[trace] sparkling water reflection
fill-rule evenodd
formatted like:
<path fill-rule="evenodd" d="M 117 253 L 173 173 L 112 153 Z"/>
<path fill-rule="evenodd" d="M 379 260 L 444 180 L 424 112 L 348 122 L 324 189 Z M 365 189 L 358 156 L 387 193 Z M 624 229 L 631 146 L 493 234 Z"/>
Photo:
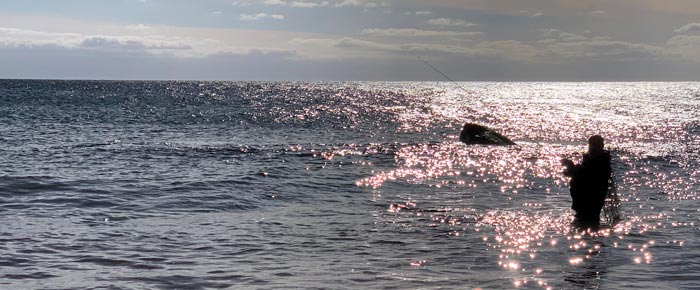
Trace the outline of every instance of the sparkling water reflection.
<path fill-rule="evenodd" d="M 3 220 L 0 236 L 0 289 L 275 289 L 318 288 L 322 289 L 437 288 L 451 289 L 692 288 L 698 283 L 700 249 L 698 242 L 700 126 L 700 83 L 323 83 L 0 81 L 0 216 Z M 607 137 L 624 218 L 597 231 L 573 230 L 567 181 L 561 174 L 560 158 L 580 159 L 587 136 L 596 133 Z M 458 142 L 459 130 L 465 121 L 491 126 L 520 145 L 506 147 L 467 146 Z"/>
<path fill-rule="evenodd" d="M 484 250 L 494 251 L 493 258 L 512 280 L 514 287 L 570 288 L 561 282 L 561 273 L 595 270 L 593 274 L 563 280 L 582 287 L 599 287 L 609 267 L 653 263 L 656 241 L 647 237 L 667 236 L 666 228 L 684 227 L 697 235 L 696 217 L 675 214 L 676 208 L 668 205 L 675 200 L 698 200 L 698 134 L 685 128 L 699 125 L 697 110 L 700 102 L 679 97 L 676 90 L 661 92 L 651 84 L 636 86 L 557 84 L 510 85 L 496 84 L 501 88 L 494 90 L 487 83 L 478 92 L 481 115 L 466 114 L 475 107 L 465 105 L 462 99 L 447 93 L 432 106 L 434 115 L 452 118 L 467 116 L 466 122 L 484 121 L 520 142 L 518 147 L 466 146 L 456 142 L 454 135 L 447 139 L 452 142 L 430 143 L 403 146 L 395 153 L 397 168 L 383 171 L 357 181 L 357 185 L 372 188 L 377 191 L 388 184 L 393 188 L 381 192 L 393 191 L 394 184 L 415 185 L 423 190 L 396 195 L 398 203 L 388 205 L 386 216 L 389 220 L 395 219 L 414 227 L 443 227 L 452 237 L 483 235 Z M 569 203 L 566 179 L 561 174 L 560 159 L 573 157 L 586 149 L 580 145 L 588 134 L 602 134 L 608 138 L 615 159 L 613 165 L 626 217 L 623 222 L 594 231 L 579 232 L 571 227 L 572 215 L 565 207 Z M 673 239 L 665 243 L 682 247 L 685 242 Z M 438 197 L 430 196 L 440 194 L 446 186 L 449 193 Z M 471 208 L 454 208 L 454 205 L 471 205 Z M 548 97 L 540 99 L 531 98 L 541 93 Z M 694 201 L 686 211 L 696 211 Z M 402 195 L 408 195 L 407 201 L 400 201 Z M 610 260 L 606 256 L 625 257 Z M 418 117 L 417 123 L 428 122 Z M 491 96 L 495 90 L 502 95 Z"/>

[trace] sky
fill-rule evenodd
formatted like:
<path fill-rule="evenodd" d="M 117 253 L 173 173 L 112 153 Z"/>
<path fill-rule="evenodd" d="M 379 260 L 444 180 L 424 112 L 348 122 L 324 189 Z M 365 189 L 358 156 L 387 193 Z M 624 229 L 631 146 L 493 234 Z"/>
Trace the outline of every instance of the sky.
<path fill-rule="evenodd" d="M 462 81 L 700 81 L 700 0 L 431 0 L 152 0 L 2 0 L 0 4 L 0 78 L 83 79 L 150 79 L 312 81 L 437 81 L 446 79 L 430 67 L 429 63 L 452 79 Z"/>

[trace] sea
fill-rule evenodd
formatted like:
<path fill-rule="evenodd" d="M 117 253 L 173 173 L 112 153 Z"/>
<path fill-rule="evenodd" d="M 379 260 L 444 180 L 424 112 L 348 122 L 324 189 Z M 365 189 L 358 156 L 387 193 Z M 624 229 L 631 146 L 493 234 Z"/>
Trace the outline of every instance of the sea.
<path fill-rule="evenodd" d="M 664 82 L 272 82 L 0 80 L 0 289 L 700 289 L 700 83 Z M 620 217 L 596 230 L 573 229 L 568 180 L 562 173 L 561 158 L 581 159 L 589 135 L 602 135 L 610 152 Z M 487 126 L 518 143 L 514 146 L 467 145 L 459 142 L 460 127 L 469 122 Z"/>

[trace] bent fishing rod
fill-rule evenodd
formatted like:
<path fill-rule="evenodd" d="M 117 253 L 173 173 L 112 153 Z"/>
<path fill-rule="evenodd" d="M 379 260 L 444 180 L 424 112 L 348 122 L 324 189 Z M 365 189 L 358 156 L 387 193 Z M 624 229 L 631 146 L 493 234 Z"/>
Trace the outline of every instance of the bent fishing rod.
<path fill-rule="evenodd" d="M 438 73 L 446 79 L 454 84 L 463 91 L 468 92 L 468 90 L 463 87 L 460 83 L 451 78 L 432 64 L 426 60 L 417 55 L 414 56 L 419 60 L 424 63 L 436 72 Z M 540 147 L 544 147 L 544 145 L 539 142 L 524 135 L 524 136 L 526 140 L 534 143 Z M 546 149 L 550 155 L 552 152 Z"/>

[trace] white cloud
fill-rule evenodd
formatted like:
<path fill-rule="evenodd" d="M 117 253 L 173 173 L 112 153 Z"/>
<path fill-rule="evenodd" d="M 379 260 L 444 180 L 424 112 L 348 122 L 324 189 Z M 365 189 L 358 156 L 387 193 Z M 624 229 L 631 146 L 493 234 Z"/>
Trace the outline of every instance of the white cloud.
<path fill-rule="evenodd" d="M 560 40 L 565 42 L 580 41 L 586 40 L 589 38 L 588 37 L 571 33 L 565 32 L 560 32 L 558 36 Z"/>
<path fill-rule="evenodd" d="M 286 5 L 286 1 L 278 0 L 265 0 L 263 3 L 266 5 Z"/>
<path fill-rule="evenodd" d="M 546 28 L 542 29 L 538 29 L 538 31 L 542 33 L 545 36 L 550 36 L 558 34 L 560 31 L 560 30 L 553 28 Z"/>
<path fill-rule="evenodd" d="M 84 36 L 78 33 L 57 33 L 8 27 L 0 27 L 0 46 L 8 47 L 27 46 L 34 46 L 51 45 L 69 47 L 75 47 L 81 42 Z"/>
<path fill-rule="evenodd" d="M 378 1 L 356 0 L 341 0 L 343 1 L 338 1 L 333 5 L 336 7 L 359 7 L 370 8 L 385 7 L 389 7 L 391 6 L 388 2 L 384 1 Z"/>
<path fill-rule="evenodd" d="M 700 36 L 696 35 L 677 35 L 667 40 L 667 45 L 673 48 L 672 53 L 681 58 L 685 60 L 688 60 L 696 62 L 700 62 Z"/>
<path fill-rule="evenodd" d="M 255 14 L 240 14 L 240 18 L 238 18 L 242 21 L 256 21 L 266 19 L 270 19 L 281 20 L 285 19 L 285 15 L 276 14 L 259 13 Z"/>
<path fill-rule="evenodd" d="M 151 41 L 143 39 L 122 39 L 113 37 L 95 36 L 90 36 L 83 39 L 79 45 L 82 48 L 106 50 L 123 52 L 128 51 L 164 50 L 188 50 L 192 48 L 191 46 L 181 43 Z"/>
<path fill-rule="evenodd" d="M 364 29 L 362 32 L 363 34 L 372 36 L 393 37 L 463 37 L 467 38 L 472 37 L 479 36 L 483 33 L 479 32 L 471 32 L 449 31 L 442 31 L 426 30 L 407 28 L 396 28 L 382 29 L 372 28 L 370 29 Z"/>
<path fill-rule="evenodd" d="M 554 39 L 559 42 L 566 42 L 581 41 L 588 40 L 589 37 L 572 33 L 566 32 L 556 29 L 550 28 L 545 29 L 539 29 L 543 36 L 549 39 Z"/>
<path fill-rule="evenodd" d="M 519 10 L 518 13 L 527 15 L 528 16 L 533 18 L 542 16 L 545 14 L 541 12 L 531 12 L 527 10 Z"/>
<path fill-rule="evenodd" d="M 309 8 L 322 7 L 329 6 L 331 2 L 325 1 L 318 2 L 308 1 L 297 1 L 277 0 L 266 0 L 262 3 L 265 5 L 276 6 L 283 6 L 299 8 Z"/>
<path fill-rule="evenodd" d="M 125 51 L 139 47 L 133 41 L 141 42 L 146 54 L 166 54 L 182 58 L 199 58 L 224 52 L 232 52 L 238 54 L 245 54 L 252 50 L 270 51 L 283 50 L 290 50 L 287 43 L 290 39 L 302 37 L 320 37 L 326 34 L 296 32 L 225 28 L 184 27 L 180 26 L 142 25 L 135 24 L 127 25 L 107 24 L 99 22 L 79 21 L 74 19 L 51 16 L 7 16 L 0 12 L 0 47 L 61 47 L 76 50 L 89 49 L 81 46 L 84 40 L 93 37 L 101 37 L 119 42 L 126 45 L 113 45 L 109 48 L 111 52 Z M 96 53 L 108 49 L 107 44 L 101 47 L 93 46 L 91 50 Z"/>
<path fill-rule="evenodd" d="M 214 11 L 209 13 L 212 15 L 221 15 L 224 13 L 220 11 Z"/>
<path fill-rule="evenodd" d="M 53 46 L 77 49 L 84 49 L 127 52 L 140 51 L 156 53 L 172 52 L 182 50 L 191 50 L 192 46 L 182 41 L 160 37 L 118 36 L 88 35 L 77 33 L 58 33 L 23 29 L 11 28 L 0 28 L 0 46 L 5 47 L 22 47 Z"/>
<path fill-rule="evenodd" d="M 587 14 L 594 15 L 600 15 L 605 14 L 605 11 L 601 10 L 593 10 L 595 11 L 591 11 Z"/>
<path fill-rule="evenodd" d="M 136 24 L 134 25 L 130 25 L 126 26 L 127 29 L 139 31 L 143 31 L 147 30 L 152 29 L 152 27 L 142 24 Z"/>
<path fill-rule="evenodd" d="M 325 1 L 319 3 L 302 1 L 293 1 L 289 3 L 290 8 L 291 7 L 300 8 L 307 8 L 324 7 L 330 5 L 329 2 Z"/>
<path fill-rule="evenodd" d="M 474 23 L 468 22 L 465 21 L 460 19 L 442 18 L 434 18 L 436 19 L 431 19 L 427 21 L 428 24 L 436 26 L 450 26 L 465 27 L 469 27 L 478 26 L 480 25 Z"/>
<path fill-rule="evenodd" d="M 522 14 L 521 10 L 538 11 L 548 15 L 563 15 L 583 12 L 588 11 L 593 7 L 597 10 L 604 11 L 610 15 L 616 15 L 633 11 L 641 13 L 643 15 L 650 15 L 659 16 L 663 14 L 670 16 L 686 15 L 697 16 L 700 12 L 700 1 L 694 0 L 669 0 L 665 1 L 653 0 L 618 0 L 614 1 L 592 0 L 513 0 L 509 1 L 501 0 L 433 0 L 429 1 L 412 1 L 415 2 L 429 2 L 432 7 L 439 6 L 450 8 L 463 9 L 473 11 L 486 11 L 490 14 Z"/>
<path fill-rule="evenodd" d="M 667 43 L 668 44 L 675 47 L 693 47 L 697 48 L 700 53 L 700 36 L 686 35 L 676 35 L 668 40 Z"/>
<path fill-rule="evenodd" d="M 429 11 L 409 11 L 401 13 L 404 15 L 408 15 L 425 16 L 429 16 L 433 14 L 433 12 Z"/>
<path fill-rule="evenodd" d="M 678 29 L 674 30 L 674 31 L 678 33 L 693 32 L 700 32 L 700 23 L 689 23 Z"/>
<path fill-rule="evenodd" d="M 335 7 L 360 7 L 367 8 L 390 7 L 390 3 L 386 1 L 366 0 L 337 0 L 333 1 L 325 0 L 240 0 L 232 3 L 235 6 L 245 7 L 255 5 L 277 6 L 281 6 L 299 8 Z"/>

